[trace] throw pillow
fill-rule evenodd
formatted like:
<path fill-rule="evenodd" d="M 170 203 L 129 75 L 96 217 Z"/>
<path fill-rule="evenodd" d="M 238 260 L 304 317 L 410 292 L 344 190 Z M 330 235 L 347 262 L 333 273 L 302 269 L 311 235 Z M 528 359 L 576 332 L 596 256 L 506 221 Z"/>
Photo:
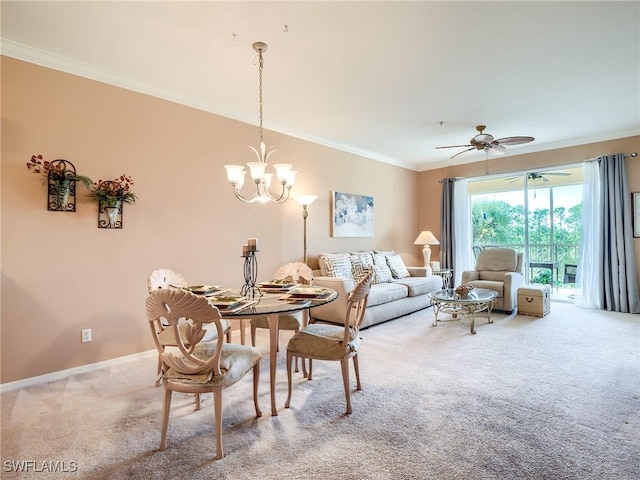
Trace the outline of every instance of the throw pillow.
<path fill-rule="evenodd" d="M 373 281 L 375 284 L 391 282 L 392 278 L 392 273 L 388 266 L 386 261 L 386 257 L 382 254 L 374 253 L 373 257 L 374 263 L 374 276 Z"/>
<path fill-rule="evenodd" d="M 345 253 L 339 254 L 333 254 L 323 253 L 318 255 L 318 259 L 322 276 L 327 276 L 331 277 L 344 278 L 353 280 L 352 267 L 349 255 Z"/>
<path fill-rule="evenodd" d="M 350 254 L 350 259 L 352 267 L 352 272 L 353 278 L 355 282 L 359 282 L 366 277 L 367 274 L 372 270 L 373 266 L 373 256 L 369 253 L 357 253 L 353 254 Z"/>
<path fill-rule="evenodd" d="M 399 279 L 409 277 L 410 275 L 399 253 L 398 254 L 386 256 L 387 263 L 391 271 L 394 278 Z"/>

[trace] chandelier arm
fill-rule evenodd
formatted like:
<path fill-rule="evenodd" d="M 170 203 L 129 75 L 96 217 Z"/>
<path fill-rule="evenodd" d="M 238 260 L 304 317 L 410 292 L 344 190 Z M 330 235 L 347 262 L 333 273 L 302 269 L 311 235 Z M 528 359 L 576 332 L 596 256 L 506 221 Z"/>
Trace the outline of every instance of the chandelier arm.
<path fill-rule="evenodd" d="M 282 203 L 287 200 L 289 196 L 290 188 L 286 188 L 286 182 L 280 182 L 282 186 L 282 190 L 279 196 L 277 197 L 272 194 L 269 189 L 265 186 L 263 190 L 267 197 L 272 201 L 276 203 Z M 285 197 L 286 194 L 286 199 Z"/>
<path fill-rule="evenodd" d="M 279 198 L 276 200 L 272 200 L 277 204 L 285 203 L 288 199 L 289 199 L 291 187 L 286 187 L 283 191 Z"/>
<path fill-rule="evenodd" d="M 237 199 L 243 202 L 244 203 L 253 203 L 257 201 L 259 199 L 260 195 L 259 186 L 257 186 L 255 191 L 252 195 L 247 197 L 244 196 L 240 193 L 240 189 L 234 187 L 234 193 Z"/>

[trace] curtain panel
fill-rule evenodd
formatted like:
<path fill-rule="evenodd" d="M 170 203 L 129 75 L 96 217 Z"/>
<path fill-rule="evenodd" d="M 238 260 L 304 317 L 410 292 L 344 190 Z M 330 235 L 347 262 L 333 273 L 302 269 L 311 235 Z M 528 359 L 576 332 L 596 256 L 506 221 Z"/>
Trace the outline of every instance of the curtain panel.
<path fill-rule="evenodd" d="M 442 268 L 453 270 L 453 286 L 460 284 L 463 271 L 473 268 L 471 249 L 472 240 L 468 191 L 466 179 L 447 178 L 442 180 L 443 187 L 442 195 L 440 260 Z"/>
<path fill-rule="evenodd" d="M 440 248 L 440 256 L 441 268 L 446 269 L 454 269 L 454 188 L 455 178 L 444 178 L 442 182 L 441 221 L 440 228 L 441 241 Z"/>
<path fill-rule="evenodd" d="M 640 313 L 640 295 L 638 287 L 635 265 L 635 257 L 633 248 L 632 211 L 631 195 L 628 189 L 624 154 L 616 154 L 599 158 L 599 166 L 601 186 L 602 238 L 603 254 L 601 258 L 603 275 L 604 301 L 603 308 L 607 310 L 626 313 Z"/>

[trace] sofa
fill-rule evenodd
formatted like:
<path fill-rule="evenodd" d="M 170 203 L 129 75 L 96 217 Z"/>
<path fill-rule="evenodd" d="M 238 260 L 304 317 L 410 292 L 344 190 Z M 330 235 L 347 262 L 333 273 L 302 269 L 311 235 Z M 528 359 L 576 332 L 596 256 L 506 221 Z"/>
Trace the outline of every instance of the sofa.
<path fill-rule="evenodd" d="M 364 328 L 424 309 L 432 305 L 428 293 L 442 288 L 442 277 L 435 275 L 427 275 L 427 267 L 407 267 L 399 254 L 392 251 L 375 251 L 366 252 L 321 253 L 318 258 L 320 269 L 314 271 L 313 285 L 332 288 L 339 293 L 337 300 L 328 304 L 311 309 L 310 313 L 312 320 L 319 320 L 334 323 L 343 323 L 348 296 L 358 281 L 371 270 L 374 274 L 362 325 Z"/>

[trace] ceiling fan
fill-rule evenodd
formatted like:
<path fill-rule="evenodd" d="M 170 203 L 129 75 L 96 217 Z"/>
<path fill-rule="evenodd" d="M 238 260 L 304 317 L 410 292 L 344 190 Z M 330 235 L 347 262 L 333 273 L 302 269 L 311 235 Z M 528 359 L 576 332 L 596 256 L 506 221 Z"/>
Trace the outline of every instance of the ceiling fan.
<path fill-rule="evenodd" d="M 570 176 L 572 173 L 564 172 L 532 172 L 527 174 L 527 179 L 532 182 L 537 181 L 543 182 L 548 182 L 549 180 L 546 176 Z M 511 183 L 522 180 L 522 175 L 518 176 L 508 177 L 504 180 Z"/>
<path fill-rule="evenodd" d="M 483 150 L 487 153 L 498 155 L 504 154 L 507 150 L 505 145 L 516 145 L 530 142 L 534 140 L 534 137 L 526 136 L 514 136 L 495 139 L 492 135 L 483 133 L 486 127 L 483 125 L 478 125 L 475 129 L 479 132 L 477 135 L 470 139 L 469 144 L 463 145 L 455 145 L 436 147 L 436 149 L 449 148 L 459 148 L 470 147 L 450 157 L 453 158 L 463 153 L 473 150 Z"/>

